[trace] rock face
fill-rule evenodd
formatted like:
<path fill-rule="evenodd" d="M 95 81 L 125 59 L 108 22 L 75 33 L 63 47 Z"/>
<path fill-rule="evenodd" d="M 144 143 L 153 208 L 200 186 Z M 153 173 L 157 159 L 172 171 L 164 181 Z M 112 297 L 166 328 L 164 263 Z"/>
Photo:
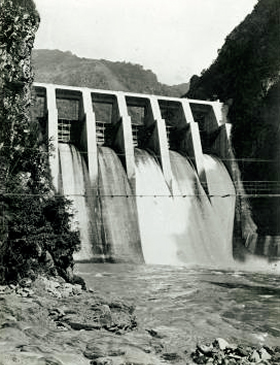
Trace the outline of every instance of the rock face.
<path fill-rule="evenodd" d="M 9 226 L 11 219 L 7 213 L 7 199 L 5 196 L 8 190 L 12 166 L 15 172 L 22 162 L 20 155 L 24 144 L 27 140 L 29 132 L 27 128 L 29 116 L 29 108 L 31 97 L 31 85 L 33 78 L 31 63 L 31 51 L 35 35 L 39 22 L 39 17 L 32 0 L 26 0 L 23 6 L 10 0 L 0 0 L 1 47 L 0 70 L 1 68 L 0 87 L 0 175 L 0 200 L 3 208 L 0 214 L 1 225 L 0 232 L 1 249 L 0 254 L 0 283 L 7 275 L 4 254 L 9 250 L 6 246 L 9 232 Z M 13 237 L 14 241 L 19 237 Z"/>
<path fill-rule="evenodd" d="M 54 309 L 50 311 L 50 317 L 60 326 L 67 325 L 76 330 L 85 330 L 89 331 L 103 328 L 108 331 L 118 334 L 122 334 L 126 331 L 134 330 L 137 326 L 136 318 L 133 313 L 133 309 L 122 303 L 109 303 L 103 300 L 99 300 L 94 304 L 81 308 L 66 308 L 63 311 L 58 309 Z M 72 289 L 72 293 L 76 288 L 76 284 Z"/>
<path fill-rule="evenodd" d="M 214 100 L 218 99 L 226 104 L 228 108 L 228 118 L 232 126 L 232 141 L 236 156 L 240 161 L 239 166 L 247 193 L 251 194 L 254 187 L 254 192 L 250 200 L 254 220 L 258 228 L 258 233 L 262 238 L 257 245 L 255 253 L 262 255 L 266 252 L 264 248 L 274 236 L 280 236 L 279 214 L 280 210 L 279 188 L 280 182 L 279 164 L 280 152 L 280 131 L 279 127 L 280 113 L 279 103 L 280 91 L 280 81 L 279 72 L 280 68 L 279 13 L 280 5 L 279 0 L 259 0 L 251 14 L 229 34 L 215 61 L 200 77 L 194 76 L 191 80 L 190 89 L 185 96 L 193 98 Z M 277 243 L 275 248 L 272 256 L 277 255 Z"/>
<path fill-rule="evenodd" d="M 32 92 L 33 74 L 31 58 L 31 53 L 36 32 L 38 28 L 40 19 L 33 0 L 0 0 L 1 48 L 0 66 L 1 72 L 0 81 L 0 204 L 2 208 L 0 214 L 0 283 L 17 282 L 27 277 L 34 279 L 39 271 L 43 270 L 52 275 L 61 275 L 68 279 L 68 268 L 73 269 L 73 252 L 79 248 L 80 242 L 78 231 L 71 229 L 70 221 L 71 215 L 69 208 L 70 202 L 55 193 L 48 163 L 50 149 L 48 137 L 40 135 L 40 128 L 38 119 L 34 116 L 30 107 L 32 103 Z"/>

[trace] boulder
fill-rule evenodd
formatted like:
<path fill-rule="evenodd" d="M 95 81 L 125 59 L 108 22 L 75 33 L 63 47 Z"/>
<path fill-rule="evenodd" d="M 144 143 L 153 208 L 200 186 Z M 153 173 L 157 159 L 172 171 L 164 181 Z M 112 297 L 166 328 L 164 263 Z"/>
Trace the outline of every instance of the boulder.
<path fill-rule="evenodd" d="M 255 362 L 255 363 L 260 361 L 261 359 L 260 355 L 259 354 L 256 350 L 253 350 L 253 351 L 250 356 L 249 359 L 251 362 Z"/>
<path fill-rule="evenodd" d="M 32 285 L 32 280 L 28 277 L 26 278 L 24 278 L 19 281 L 19 285 L 22 287 L 26 288 L 30 288 Z"/>
<path fill-rule="evenodd" d="M 72 291 L 74 295 L 78 295 L 82 294 L 82 286 L 79 284 L 74 284 L 72 288 Z"/>
<path fill-rule="evenodd" d="M 146 330 L 152 337 L 161 339 L 165 337 L 166 337 L 166 335 L 162 333 L 161 334 L 158 330 L 152 329 L 146 329 Z"/>
<path fill-rule="evenodd" d="M 109 306 L 105 304 L 99 306 L 100 315 L 99 316 L 99 321 L 102 327 L 105 327 L 110 328 L 113 322 L 112 315 L 111 311 Z"/>
<path fill-rule="evenodd" d="M 92 365 L 113 365 L 113 360 L 111 358 L 107 357 L 108 358 L 99 358 L 95 360 L 93 360 L 89 363 Z"/>
<path fill-rule="evenodd" d="M 251 352 L 251 349 L 247 347 L 245 347 L 241 345 L 240 345 L 235 349 L 234 353 L 239 356 L 244 357 L 249 356 Z"/>
<path fill-rule="evenodd" d="M 223 351 L 227 348 L 231 348 L 231 346 L 227 341 L 222 338 L 218 338 L 214 341 L 213 345 L 217 347 L 218 348 Z"/>
<path fill-rule="evenodd" d="M 212 353 L 214 349 L 213 345 L 211 344 L 198 344 L 197 347 L 200 352 L 205 355 L 210 356 Z"/>
<path fill-rule="evenodd" d="M 4 295 L 9 294 L 15 289 L 16 286 L 14 286 L 14 288 L 12 288 L 7 285 L 0 285 L 0 295 Z"/>
<path fill-rule="evenodd" d="M 262 360 L 270 360 L 272 356 L 271 356 L 265 348 L 261 348 L 259 351 L 259 354 Z"/>
<path fill-rule="evenodd" d="M 95 323 L 94 323 L 76 322 L 71 320 L 67 320 L 69 321 L 65 321 L 72 329 L 80 331 L 80 330 L 84 330 L 88 331 L 93 330 L 97 330 L 101 329 L 101 326 L 99 324 Z"/>
<path fill-rule="evenodd" d="M 174 352 L 170 353 L 168 352 L 164 352 L 166 353 L 162 353 L 161 357 L 166 361 L 171 361 L 169 362 L 176 361 L 176 362 L 182 360 L 180 356 L 176 353 Z"/>
<path fill-rule="evenodd" d="M 80 285 L 82 289 L 83 290 L 87 290 L 86 284 L 84 279 L 81 277 L 77 275 L 73 274 L 72 280 L 71 283 Z"/>
<path fill-rule="evenodd" d="M 22 287 L 24 288 L 18 287 L 17 286 L 16 292 L 17 294 L 22 296 L 23 297 L 32 297 L 34 295 L 34 291 L 28 287 Z"/>
<path fill-rule="evenodd" d="M 124 351 L 119 348 L 119 344 L 114 344 L 113 342 L 109 348 L 108 345 L 105 341 L 103 345 L 102 342 L 96 341 L 91 341 L 93 342 L 88 343 L 84 352 L 85 357 L 90 359 L 105 358 L 109 356 L 120 356 L 125 354 L 125 351 Z"/>
<path fill-rule="evenodd" d="M 77 284 L 73 284 L 65 282 L 65 280 L 59 276 L 50 278 L 51 277 L 39 276 L 35 282 L 35 287 L 40 288 L 48 292 L 53 296 L 57 298 L 67 298 L 70 296 L 76 295 L 80 295 L 82 293 L 82 289 L 81 285 Z M 26 287 L 25 290 L 27 289 Z"/>

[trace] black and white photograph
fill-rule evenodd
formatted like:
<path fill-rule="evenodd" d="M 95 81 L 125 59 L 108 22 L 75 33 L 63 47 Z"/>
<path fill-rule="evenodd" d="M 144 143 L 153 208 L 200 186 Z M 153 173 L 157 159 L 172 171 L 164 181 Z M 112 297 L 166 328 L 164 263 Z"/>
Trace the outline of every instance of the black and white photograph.
<path fill-rule="evenodd" d="M 280 365 L 280 0 L 0 0 L 0 365 Z"/>

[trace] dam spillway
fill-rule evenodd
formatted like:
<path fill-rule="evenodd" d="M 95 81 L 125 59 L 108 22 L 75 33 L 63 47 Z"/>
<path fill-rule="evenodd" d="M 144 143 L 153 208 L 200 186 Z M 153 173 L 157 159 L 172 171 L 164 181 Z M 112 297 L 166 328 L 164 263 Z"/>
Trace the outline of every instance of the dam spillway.
<path fill-rule="evenodd" d="M 222 103 L 132 93 L 36 83 L 34 87 L 36 96 L 35 111 L 41 126 L 41 133 L 51 141 L 53 152 L 49 161 L 54 185 L 57 191 L 72 200 L 74 213 L 73 228 L 79 228 L 81 240 L 81 250 L 75 254 L 76 261 L 117 262 L 160 264 L 204 264 L 231 263 L 233 259 L 233 237 L 235 221 L 236 191 L 241 183 L 237 178 L 229 136 L 230 126 L 222 112 Z M 245 242 L 254 241 L 256 236 L 253 223 L 252 232 L 246 233 Z"/>

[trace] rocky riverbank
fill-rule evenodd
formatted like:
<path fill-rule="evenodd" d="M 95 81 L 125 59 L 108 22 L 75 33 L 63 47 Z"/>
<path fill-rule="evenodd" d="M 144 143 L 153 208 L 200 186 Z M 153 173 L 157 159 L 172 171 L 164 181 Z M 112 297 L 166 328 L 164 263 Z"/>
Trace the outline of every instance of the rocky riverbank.
<path fill-rule="evenodd" d="M 245 365 L 254 364 L 280 364 L 280 347 L 273 348 L 265 347 L 253 347 L 230 344 L 223 339 L 217 339 L 211 343 L 198 343 L 195 349 L 178 347 L 171 339 L 167 329 L 141 328 L 137 321 L 135 307 L 129 303 L 118 300 L 112 301 L 102 297 L 91 289 L 83 290 L 81 285 L 67 283 L 61 278 L 49 278 L 41 276 L 34 281 L 28 280 L 22 280 L 20 284 L 0 287 L 0 365 L 13 365 L 17 364 L 26 365 L 86 365 L 90 364 L 101 365 L 115 365 L 202 364 L 223 364 L 228 365 L 241 364 Z"/>

